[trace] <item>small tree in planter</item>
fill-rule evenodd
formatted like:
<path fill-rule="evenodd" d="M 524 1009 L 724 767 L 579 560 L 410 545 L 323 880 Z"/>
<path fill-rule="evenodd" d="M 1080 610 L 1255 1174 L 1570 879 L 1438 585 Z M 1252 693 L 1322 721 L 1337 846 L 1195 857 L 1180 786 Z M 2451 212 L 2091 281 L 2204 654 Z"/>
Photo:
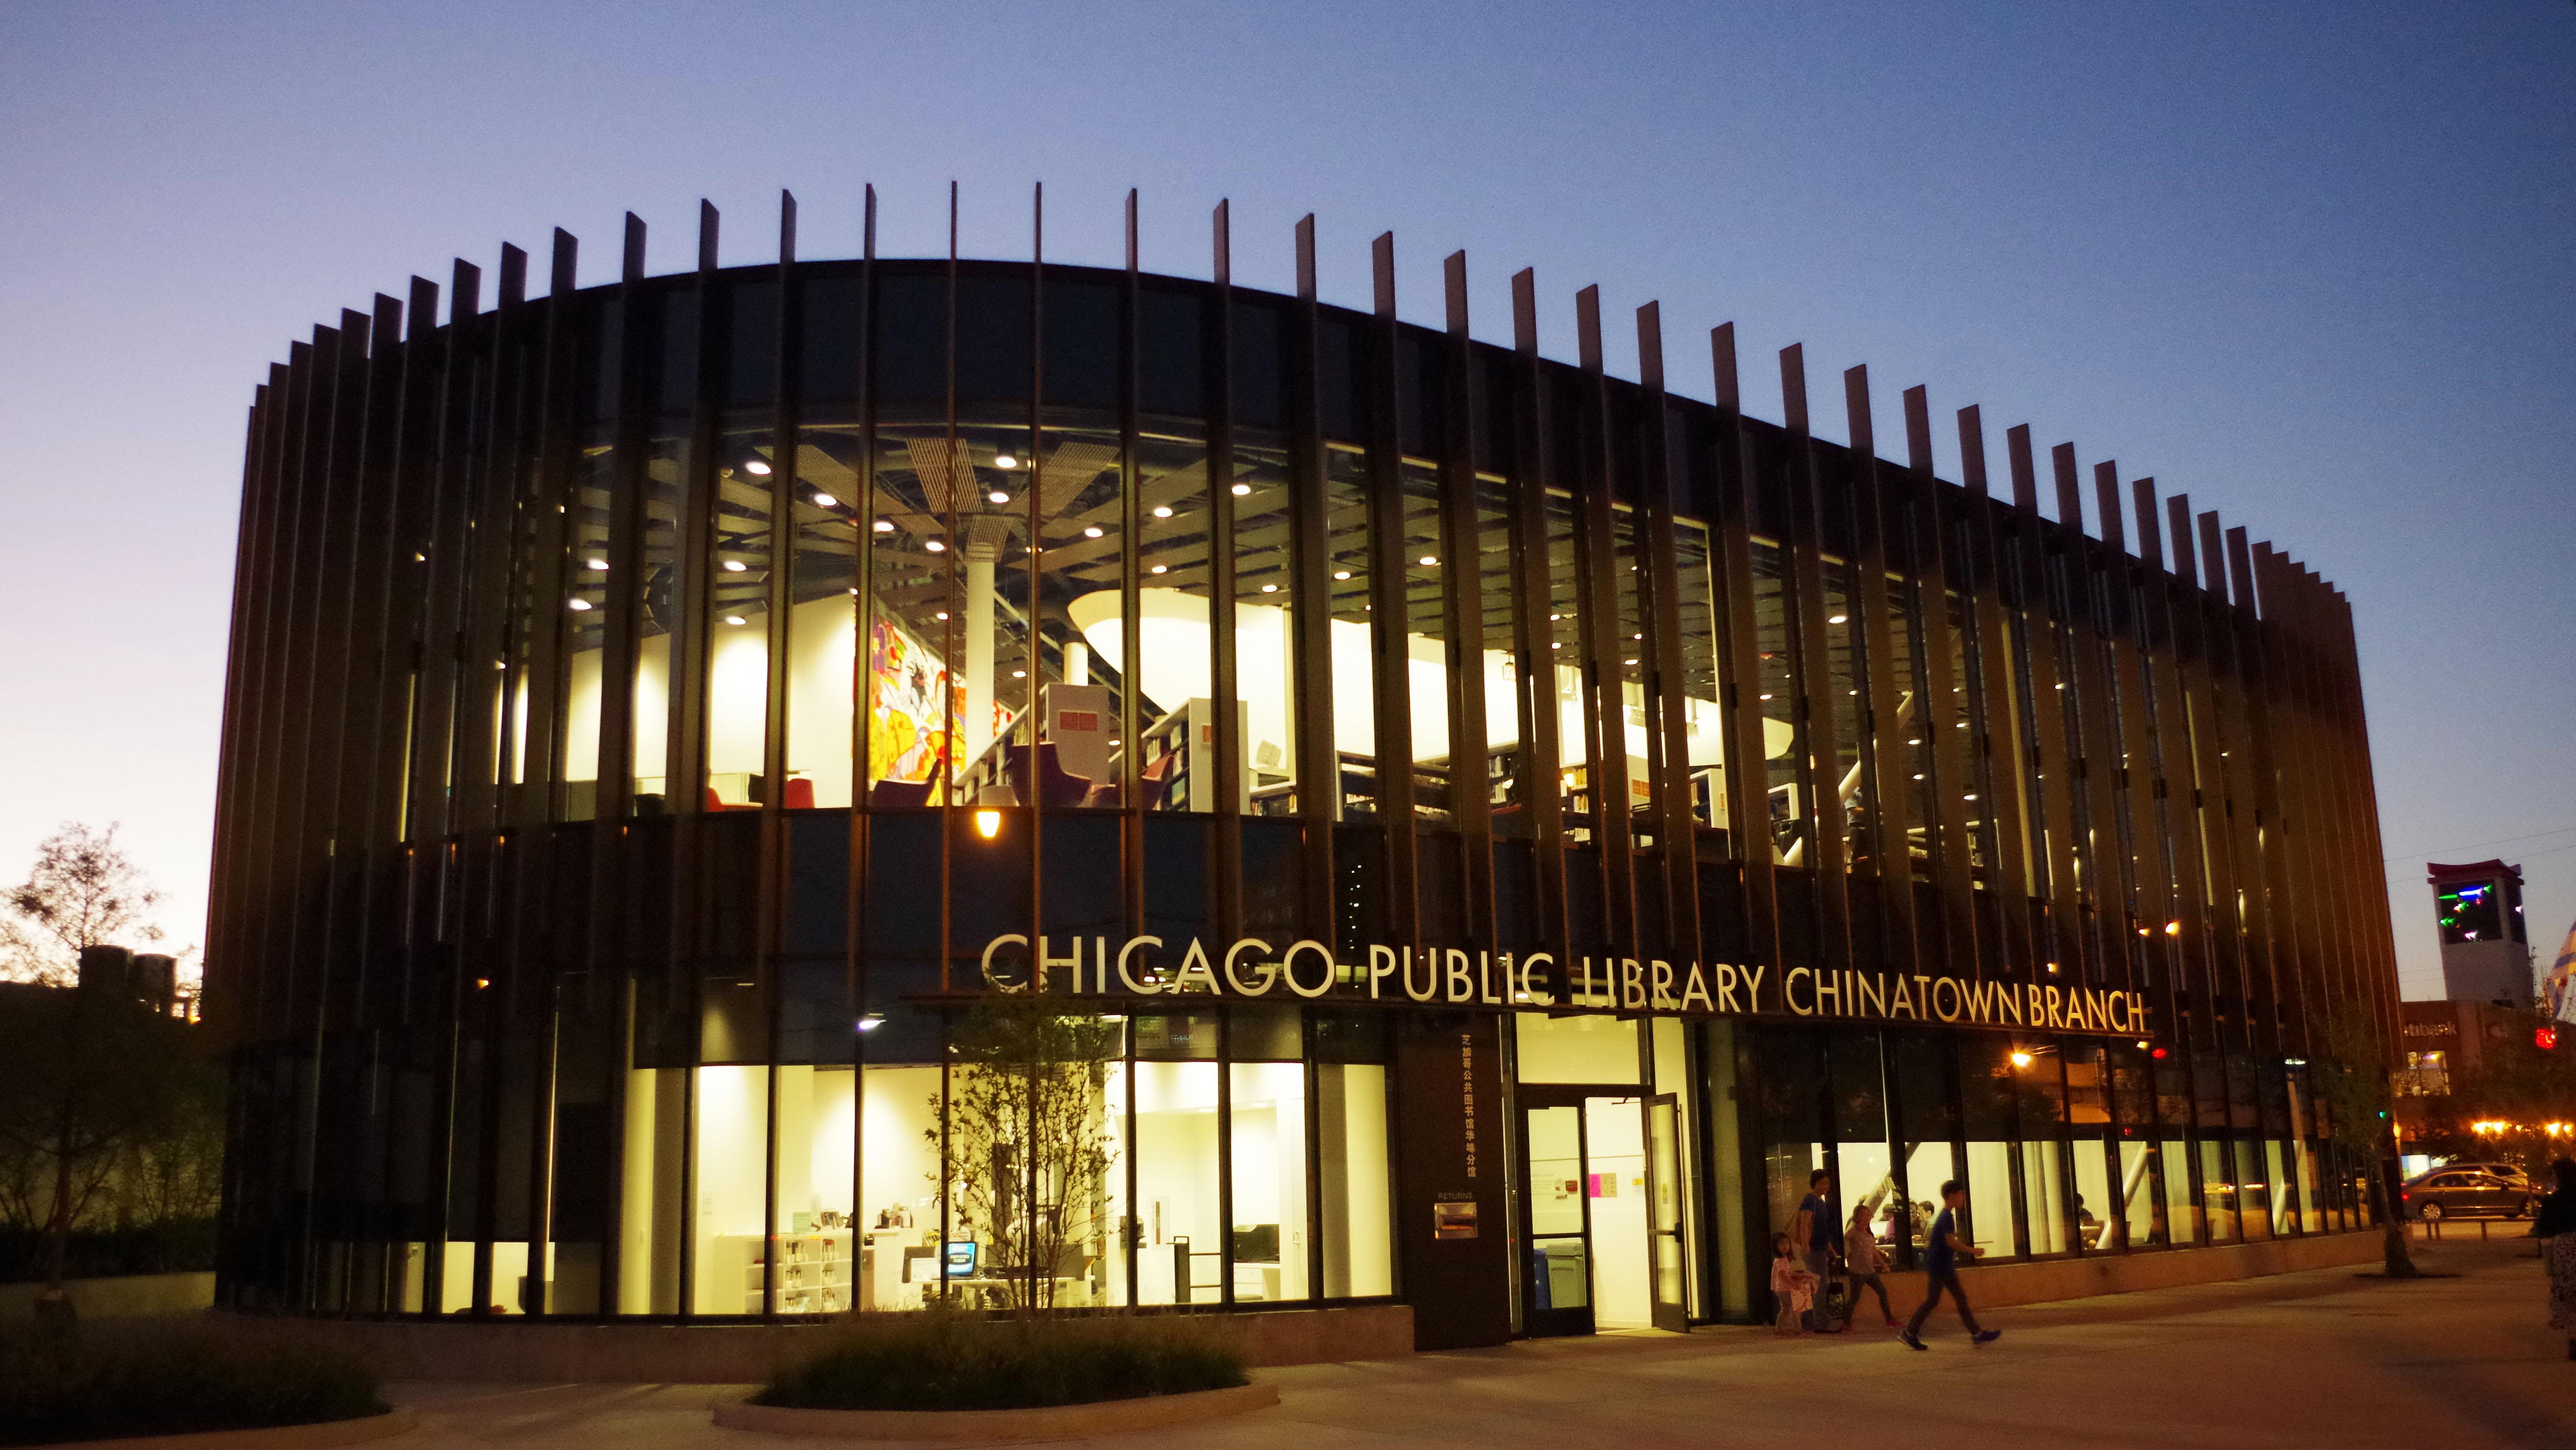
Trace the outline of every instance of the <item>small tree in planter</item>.
<path fill-rule="evenodd" d="M 2387 1193 L 2393 1151 L 2390 1120 L 2394 1102 L 2390 1074 L 2393 1059 L 2377 1016 L 2364 1003 L 2349 1001 L 2339 1004 L 2321 1025 L 2312 1045 L 2313 1089 L 2325 1113 L 2329 1140 L 2366 1164 L 2366 1185 L 2374 1213 L 2383 1228 L 2384 1273 L 2391 1278 L 2414 1278 L 2421 1273 L 2412 1262 L 2403 1219 Z"/>
<path fill-rule="evenodd" d="M 1121 1054 L 1120 1026 L 1094 1016 L 1067 1014 L 1034 994 L 995 993 L 951 1015 L 951 1073 L 945 1102 L 932 1100 L 933 1116 L 945 1113 L 945 1127 L 928 1130 L 959 1229 L 986 1244 L 1011 1308 L 1024 1316 L 1057 1308 L 1058 1270 L 1070 1249 L 1088 1245 L 1097 1259 L 1108 1230 L 1104 1188 L 1115 1145 L 1106 1121 L 1107 1069 Z"/>

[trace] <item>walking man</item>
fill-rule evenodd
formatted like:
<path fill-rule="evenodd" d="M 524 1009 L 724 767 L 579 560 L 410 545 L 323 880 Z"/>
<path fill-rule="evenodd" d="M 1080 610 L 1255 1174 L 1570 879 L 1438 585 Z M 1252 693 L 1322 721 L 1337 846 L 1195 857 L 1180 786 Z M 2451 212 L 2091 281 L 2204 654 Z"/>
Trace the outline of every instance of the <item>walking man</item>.
<path fill-rule="evenodd" d="M 1834 1217 L 1828 1201 L 1832 1177 L 1825 1169 L 1811 1172 L 1809 1192 L 1799 1206 L 1792 1241 L 1797 1246 L 1806 1267 L 1820 1286 L 1830 1282 L 1833 1276 L 1832 1254 L 1838 1243 Z M 1820 1293 L 1808 1316 L 1808 1328 L 1817 1333 L 1837 1333 L 1840 1328 Z"/>
<path fill-rule="evenodd" d="M 1925 1258 L 1927 1274 L 1926 1298 L 1914 1313 L 1901 1338 L 1913 1350 L 1927 1349 L 1919 1334 L 1945 1289 L 1952 1297 L 1973 1345 L 1984 1345 L 1998 1339 L 2002 1331 L 1979 1328 L 1957 1277 L 1958 1255 L 1977 1258 L 1982 1252 L 1964 1240 L 1957 1231 L 1956 1214 L 1968 1196 L 1963 1185 L 1952 1179 L 1941 1187 L 1942 1209 L 1933 1222 Z"/>

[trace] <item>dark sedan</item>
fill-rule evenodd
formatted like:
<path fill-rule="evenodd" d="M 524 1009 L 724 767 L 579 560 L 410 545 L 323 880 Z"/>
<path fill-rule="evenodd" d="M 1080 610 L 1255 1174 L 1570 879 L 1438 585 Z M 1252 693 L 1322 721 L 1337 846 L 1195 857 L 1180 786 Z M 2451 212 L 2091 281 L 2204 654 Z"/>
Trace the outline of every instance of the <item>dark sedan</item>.
<path fill-rule="evenodd" d="M 2531 1187 L 2481 1170 L 2446 1166 L 2418 1176 L 2402 1186 L 2405 1211 L 2429 1223 L 2449 1217 L 2497 1216 L 2515 1220 L 2532 1211 L 2534 1196 Z"/>

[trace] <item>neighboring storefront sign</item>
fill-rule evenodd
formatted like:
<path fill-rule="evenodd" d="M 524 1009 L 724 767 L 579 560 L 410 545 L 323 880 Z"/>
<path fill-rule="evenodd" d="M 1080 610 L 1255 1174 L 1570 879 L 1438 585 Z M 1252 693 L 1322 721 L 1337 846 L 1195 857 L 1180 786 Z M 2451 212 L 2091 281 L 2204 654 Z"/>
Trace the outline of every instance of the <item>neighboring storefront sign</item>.
<path fill-rule="evenodd" d="M 1005 933 L 988 941 L 981 954 L 983 976 L 996 990 L 1025 991 L 1033 978 L 1042 993 L 1124 999 L 1167 995 L 1250 998 L 1287 997 L 1335 1002 L 1693 1017 L 1774 1017 L 1931 1023 L 2129 1037 L 2152 1036 L 2151 1011 L 2144 992 L 2000 981 L 1949 975 L 1581 956 L 1560 963 L 1553 955 L 1369 945 L 1361 962 L 1342 962 L 1322 943 L 1304 939 L 1284 946 L 1246 937 L 1213 953 L 1202 940 L 1139 935 L 1115 944 L 1105 936 L 1042 937 L 1033 962 L 1026 935 Z"/>

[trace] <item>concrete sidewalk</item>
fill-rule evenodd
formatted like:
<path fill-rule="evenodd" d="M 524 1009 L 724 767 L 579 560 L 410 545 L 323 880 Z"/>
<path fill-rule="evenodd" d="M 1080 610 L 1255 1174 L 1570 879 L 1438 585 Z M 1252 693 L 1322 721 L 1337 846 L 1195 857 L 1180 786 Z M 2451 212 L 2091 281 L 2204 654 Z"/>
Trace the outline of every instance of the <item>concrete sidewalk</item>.
<path fill-rule="evenodd" d="M 2390 1284 L 2338 1269 L 1996 1311 L 1986 1322 L 2007 1332 L 1997 1345 L 1970 1350 L 1947 1306 L 1933 1324 L 1930 1353 L 1909 1352 L 1886 1330 L 1792 1341 L 1747 1328 L 1524 1342 L 1502 1348 L 1260 1372 L 1283 1391 L 1280 1406 L 1230 1420 L 1085 1444 L 1197 1450 L 1315 1450 L 1320 1447 L 1480 1446 L 1480 1450 L 1880 1444 L 1927 1449 L 2026 1445 L 2280 1448 L 2286 1444 L 2435 1447 L 2576 1446 L 2576 1364 L 2544 1326 L 2544 1286 L 2528 1240 L 2417 1245 L 2418 1263 L 2459 1277 Z M 391 1397 L 423 1414 L 406 1450 L 518 1443 L 639 1449 L 795 1443 L 711 1426 L 706 1407 L 746 1387 L 401 1385 Z"/>

